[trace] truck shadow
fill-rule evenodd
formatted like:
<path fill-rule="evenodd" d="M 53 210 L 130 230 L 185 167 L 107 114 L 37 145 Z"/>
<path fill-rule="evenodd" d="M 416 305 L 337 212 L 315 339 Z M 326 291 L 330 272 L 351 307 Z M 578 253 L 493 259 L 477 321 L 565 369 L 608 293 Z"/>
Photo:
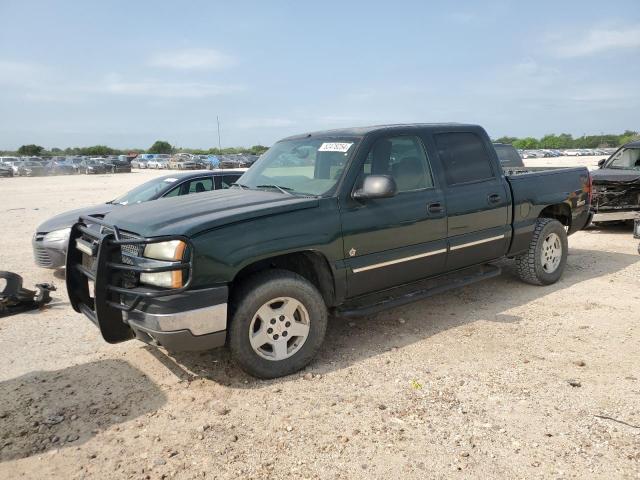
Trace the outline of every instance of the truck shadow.
<path fill-rule="evenodd" d="M 98 433 L 114 425 L 127 421 L 158 409 L 167 401 L 162 391 L 141 372 L 123 360 L 101 360 L 53 371 L 37 371 L 0 383 L 0 462 L 38 455 L 50 450 L 77 446 L 88 441 Z"/>
<path fill-rule="evenodd" d="M 610 234 L 626 235 L 633 234 L 633 222 L 628 223 L 620 222 L 621 223 L 601 224 L 592 224 L 582 231 L 589 234 L 607 233 Z"/>
<path fill-rule="evenodd" d="M 640 261 L 640 256 L 594 250 L 570 249 L 566 270 L 561 281 L 553 285 L 541 287 L 523 283 L 518 279 L 514 261 L 506 260 L 500 263 L 504 273 L 498 277 L 374 315 L 356 320 L 337 318 L 330 319 L 324 343 L 317 357 L 307 369 L 317 373 L 324 373 L 345 368 L 364 359 L 382 354 L 391 349 L 404 347 L 450 329 L 469 326 L 479 321 L 518 323 L 522 318 L 509 312 L 513 309 L 597 277 L 622 270 Z M 294 375 L 266 382 L 257 380 L 244 373 L 232 363 L 227 348 L 211 352 L 174 354 L 173 361 L 200 376 L 235 388 L 259 388 L 298 378 Z M 585 297 L 585 307 L 597 301 L 597 297 Z"/>

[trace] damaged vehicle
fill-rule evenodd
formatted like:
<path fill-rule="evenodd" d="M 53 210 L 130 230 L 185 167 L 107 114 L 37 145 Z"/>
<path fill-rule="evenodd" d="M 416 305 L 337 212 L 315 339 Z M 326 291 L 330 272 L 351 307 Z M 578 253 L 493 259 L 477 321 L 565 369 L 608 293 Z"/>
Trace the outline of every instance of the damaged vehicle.
<path fill-rule="evenodd" d="M 66 265 L 67 290 L 72 307 L 95 323 L 106 342 L 115 343 L 135 338 L 171 351 L 206 350 L 227 344 L 235 361 L 247 372 L 262 379 L 287 375 L 307 366 L 323 343 L 329 313 L 341 317 L 365 316 L 499 275 L 503 258 L 515 258 L 519 278 L 533 285 L 551 285 L 559 280 L 567 262 L 567 236 L 584 228 L 590 219 L 591 185 L 587 167 L 565 168 L 527 172 L 521 167 L 515 175 L 503 168 L 485 130 L 473 124 L 411 124 L 342 129 L 296 135 L 275 143 L 231 188 L 196 196 L 188 195 L 114 209 L 102 218 L 81 216 L 71 229 Z"/>
<path fill-rule="evenodd" d="M 227 188 L 241 177 L 245 170 L 231 170 L 219 171 L 205 171 L 185 173 L 177 173 L 156 178 L 144 183 L 121 196 L 105 203 L 66 212 L 55 216 L 40 224 L 32 240 L 32 245 L 35 262 L 39 267 L 53 269 L 64 267 L 70 228 L 80 215 L 89 215 L 101 218 L 114 209 L 124 206 L 155 200 L 160 198 L 178 196 Z"/>
<path fill-rule="evenodd" d="M 640 209 L 640 141 L 634 141 L 623 146 L 607 159 L 603 159 L 599 163 L 600 168 L 591 172 L 593 184 L 593 206 L 594 212 L 593 223 L 628 221 L 633 221 Z"/>

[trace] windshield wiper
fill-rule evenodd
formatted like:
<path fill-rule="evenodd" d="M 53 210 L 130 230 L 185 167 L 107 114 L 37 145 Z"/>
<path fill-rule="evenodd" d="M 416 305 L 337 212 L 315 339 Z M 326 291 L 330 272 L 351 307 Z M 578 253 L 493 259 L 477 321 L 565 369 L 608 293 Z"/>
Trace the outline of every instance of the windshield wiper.
<path fill-rule="evenodd" d="M 231 187 L 237 186 L 242 188 L 245 189 L 249 189 L 251 188 L 247 185 L 236 182 L 235 182 L 231 184 Z"/>
<path fill-rule="evenodd" d="M 294 195 L 289 191 L 293 190 L 292 188 L 280 186 L 275 184 L 266 184 L 262 185 L 257 185 L 256 188 L 274 188 L 285 194 L 290 195 Z"/>

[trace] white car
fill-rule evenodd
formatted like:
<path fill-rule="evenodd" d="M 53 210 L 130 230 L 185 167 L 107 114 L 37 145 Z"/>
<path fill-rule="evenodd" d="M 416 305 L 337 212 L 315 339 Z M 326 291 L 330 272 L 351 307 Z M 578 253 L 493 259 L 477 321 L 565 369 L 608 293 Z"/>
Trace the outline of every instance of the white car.
<path fill-rule="evenodd" d="M 562 153 L 566 156 L 579 156 L 581 155 L 580 151 L 576 150 L 566 150 Z"/>

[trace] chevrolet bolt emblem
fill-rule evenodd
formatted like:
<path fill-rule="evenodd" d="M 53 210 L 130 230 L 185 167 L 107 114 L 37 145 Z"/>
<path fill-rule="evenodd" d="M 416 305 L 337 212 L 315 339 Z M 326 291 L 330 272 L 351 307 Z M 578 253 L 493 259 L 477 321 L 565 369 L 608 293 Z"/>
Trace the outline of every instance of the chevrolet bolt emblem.
<path fill-rule="evenodd" d="M 349 252 L 349 254 L 351 257 L 355 256 L 357 252 L 355 248 L 351 248 Z"/>

